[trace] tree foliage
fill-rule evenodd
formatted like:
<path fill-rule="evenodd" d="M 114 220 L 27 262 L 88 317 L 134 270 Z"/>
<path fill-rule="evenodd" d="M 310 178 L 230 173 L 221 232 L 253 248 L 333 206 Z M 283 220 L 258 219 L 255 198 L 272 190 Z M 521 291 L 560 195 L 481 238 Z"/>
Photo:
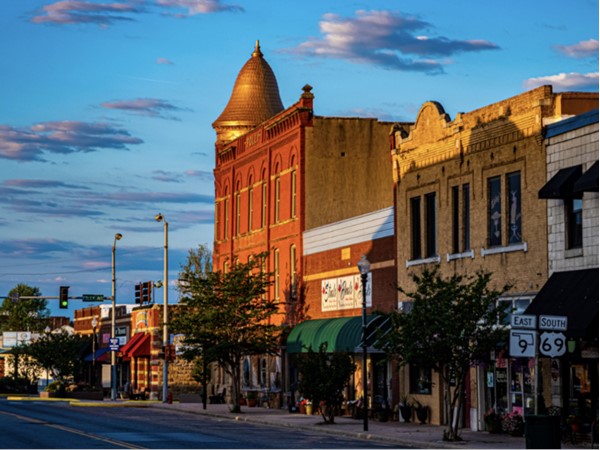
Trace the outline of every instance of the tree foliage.
<path fill-rule="evenodd" d="M 343 391 L 355 369 L 350 354 L 338 352 L 327 353 L 327 343 L 322 343 L 317 353 L 310 347 L 307 353 L 301 353 L 296 356 L 296 364 L 300 374 L 299 389 L 304 397 L 313 401 L 313 405 L 318 405 L 322 416 L 326 423 L 334 423 L 335 411 L 340 408 L 343 400 Z"/>
<path fill-rule="evenodd" d="M 74 335 L 62 330 L 57 332 L 41 334 L 39 338 L 28 345 L 22 347 L 22 352 L 35 360 L 40 368 L 48 371 L 55 380 L 59 380 L 64 382 L 71 381 L 82 373 L 83 365 L 82 356 L 82 352 L 89 344 L 89 338 L 79 335 Z"/>
<path fill-rule="evenodd" d="M 466 376 L 472 363 L 485 358 L 506 335 L 506 331 L 497 326 L 502 320 L 505 314 L 503 308 L 497 305 L 496 300 L 510 288 L 505 286 L 499 290 L 490 289 L 491 273 L 478 272 L 474 275 L 453 275 L 447 278 L 442 277 L 437 266 L 412 276 L 417 288 L 410 292 L 398 289 L 412 300 L 412 309 L 409 313 L 395 312 L 391 313 L 393 326 L 391 331 L 382 338 L 380 345 L 389 354 L 398 357 L 401 365 L 410 364 L 425 369 L 432 369 L 439 373 L 444 384 L 446 406 L 452 417 L 444 434 L 446 440 L 459 440 L 458 429 L 458 419 L 465 389 Z M 450 386 L 455 379 L 456 385 L 454 389 Z"/>
<path fill-rule="evenodd" d="M 216 361 L 232 379 L 232 411 L 236 412 L 240 410 L 239 401 L 241 390 L 241 365 L 244 357 L 250 355 L 276 354 L 278 347 L 278 327 L 272 323 L 272 316 L 278 312 L 278 303 L 265 295 L 271 283 L 272 274 L 261 271 L 261 262 L 268 254 L 254 255 L 248 262 L 234 264 L 228 272 L 210 271 L 202 263 L 206 250 L 201 248 L 201 253 L 191 253 L 187 263 L 180 274 L 181 284 L 181 311 L 170 320 L 171 331 L 185 334 L 185 346 L 184 357 L 191 359 L 201 356 L 208 362 Z"/>
<path fill-rule="evenodd" d="M 44 329 L 46 325 L 45 319 L 49 316 L 50 313 L 47 307 L 47 300 L 38 298 L 30 299 L 20 298 L 16 301 L 11 298 L 5 298 L 0 307 L 0 331 L 40 331 Z M 29 286 L 25 284 L 19 284 L 9 291 L 8 297 L 17 294 L 21 297 L 26 297 L 41 296 L 39 288 Z"/>

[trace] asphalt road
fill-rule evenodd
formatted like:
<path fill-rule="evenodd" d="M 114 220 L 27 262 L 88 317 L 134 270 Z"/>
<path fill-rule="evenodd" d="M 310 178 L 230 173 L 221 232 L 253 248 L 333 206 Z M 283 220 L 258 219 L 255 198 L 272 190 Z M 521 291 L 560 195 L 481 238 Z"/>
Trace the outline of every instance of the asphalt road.
<path fill-rule="evenodd" d="M 174 449 L 183 448 L 188 449 L 287 448 L 337 448 L 341 449 L 364 448 L 392 448 L 385 445 L 367 441 L 260 425 L 226 419 L 219 419 L 151 408 L 111 407 L 75 407 L 62 402 L 10 401 L 0 400 L 0 448 L 17 449 L 21 448 L 36 449 L 56 448 L 67 449 L 123 448 Z"/>

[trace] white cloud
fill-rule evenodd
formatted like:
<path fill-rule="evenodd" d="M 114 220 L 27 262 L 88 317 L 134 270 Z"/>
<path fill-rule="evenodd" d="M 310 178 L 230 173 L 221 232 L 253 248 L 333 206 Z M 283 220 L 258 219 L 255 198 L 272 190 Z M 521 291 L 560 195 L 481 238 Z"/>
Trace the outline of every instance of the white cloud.
<path fill-rule="evenodd" d="M 552 85 L 556 91 L 589 89 L 590 88 L 598 90 L 599 72 L 585 74 L 570 72 L 572 73 L 562 73 L 555 75 L 533 78 L 523 81 L 523 87 L 528 90 L 544 85 Z"/>

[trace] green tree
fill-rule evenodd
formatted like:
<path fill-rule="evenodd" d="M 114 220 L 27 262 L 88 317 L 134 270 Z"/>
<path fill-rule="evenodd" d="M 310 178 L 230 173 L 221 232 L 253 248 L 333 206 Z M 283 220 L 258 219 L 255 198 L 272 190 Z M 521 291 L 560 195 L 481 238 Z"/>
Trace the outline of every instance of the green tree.
<path fill-rule="evenodd" d="M 42 296 L 39 288 L 29 286 L 25 284 L 19 284 L 8 292 L 8 297 L 15 295 L 20 296 L 16 301 L 11 298 L 5 298 L 0 307 L 0 331 L 40 331 L 44 329 L 46 325 L 46 320 L 50 313 L 47 307 L 47 300 L 39 298 L 20 298 L 23 297 L 37 297 Z"/>
<path fill-rule="evenodd" d="M 420 276 L 416 274 L 412 276 L 417 288 L 410 292 L 398 289 L 412 300 L 412 310 L 408 313 L 392 312 L 391 317 L 393 325 L 392 330 L 380 340 L 380 345 L 389 355 L 398 357 L 401 365 L 411 364 L 424 369 L 432 369 L 440 374 L 444 385 L 444 398 L 447 410 L 451 412 L 451 418 L 444 433 L 444 440 L 459 440 L 458 427 L 462 404 L 460 400 L 465 394 L 466 376 L 473 361 L 485 358 L 496 345 L 506 337 L 506 331 L 497 325 L 505 317 L 505 312 L 495 301 L 510 288 L 506 285 L 499 290 L 490 289 L 491 274 L 479 271 L 474 275 L 454 275 L 443 279 L 437 266 L 432 269 L 424 269 Z M 456 380 L 454 389 L 451 380 Z"/>
<path fill-rule="evenodd" d="M 243 357 L 250 355 L 277 354 L 278 346 L 278 327 L 272 323 L 272 316 L 278 312 L 278 303 L 265 295 L 271 283 L 271 274 L 261 271 L 261 262 L 268 254 L 255 255 L 246 263 L 238 263 L 233 265 L 228 272 L 216 271 L 208 271 L 207 266 L 203 263 L 205 254 L 203 249 L 200 253 L 190 253 L 187 264 L 183 266 L 180 275 L 181 309 L 170 321 L 171 331 L 185 335 L 185 346 L 184 357 L 191 359 L 202 356 L 206 362 L 216 361 L 232 379 L 232 412 L 240 412 L 239 402 L 241 391 L 241 368 Z"/>
<path fill-rule="evenodd" d="M 54 379 L 64 382 L 72 381 L 82 373 L 83 363 L 81 356 L 82 351 L 89 343 L 89 338 L 79 335 L 74 335 L 62 330 L 57 332 L 43 334 L 36 340 L 22 348 L 24 354 L 34 359 L 41 368 L 48 371 Z"/>
<path fill-rule="evenodd" d="M 355 369 L 349 354 L 339 352 L 327 353 L 327 343 L 322 343 L 317 353 L 310 347 L 307 353 L 301 353 L 296 356 L 296 364 L 300 374 L 299 389 L 304 397 L 313 401 L 313 405 L 318 406 L 325 423 L 334 423 L 335 412 L 340 408 L 343 400 L 343 391 Z"/>

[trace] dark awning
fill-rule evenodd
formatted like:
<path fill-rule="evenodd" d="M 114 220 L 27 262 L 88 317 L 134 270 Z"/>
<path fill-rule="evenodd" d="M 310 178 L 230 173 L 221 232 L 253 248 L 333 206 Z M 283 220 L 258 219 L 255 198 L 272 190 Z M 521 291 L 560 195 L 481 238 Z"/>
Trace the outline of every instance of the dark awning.
<path fill-rule="evenodd" d="M 598 321 L 599 317 L 598 310 L 599 305 L 598 284 L 598 268 L 553 273 L 523 314 L 567 316 L 567 337 L 582 338 L 598 335 Z"/>
<path fill-rule="evenodd" d="M 596 161 L 576 182 L 574 185 L 574 192 L 578 194 L 585 192 L 599 192 L 599 187 L 598 180 L 599 176 L 598 161 Z"/>
<path fill-rule="evenodd" d="M 582 171 L 581 165 L 579 165 L 561 169 L 539 190 L 538 197 L 541 199 L 561 199 L 574 197 L 574 186 L 577 180 L 581 177 Z"/>
<path fill-rule="evenodd" d="M 308 320 L 294 327 L 287 339 L 287 353 L 294 353 L 308 352 L 308 347 L 315 351 L 319 349 L 321 344 L 327 342 L 327 352 L 346 352 L 351 353 L 360 352 L 362 348 L 362 316 L 348 317 L 325 319 Z M 391 321 L 384 316 L 374 315 L 367 318 L 367 346 L 370 353 L 379 352 L 374 347 L 377 337 L 391 329 Z"/>
<path fill-rule="evenodd" d="M 108 354 L 110 350 L 109 347 L 104 347 L 96 349 L 95 353 L 95 361 L 97 362 L 103 362 L 107 360 Z M 85 355 L 84 361 L 89 362 L 90 362 L 94 361 L 94 354 L 92 353 L 91 353 L 86 356 Z"/>

